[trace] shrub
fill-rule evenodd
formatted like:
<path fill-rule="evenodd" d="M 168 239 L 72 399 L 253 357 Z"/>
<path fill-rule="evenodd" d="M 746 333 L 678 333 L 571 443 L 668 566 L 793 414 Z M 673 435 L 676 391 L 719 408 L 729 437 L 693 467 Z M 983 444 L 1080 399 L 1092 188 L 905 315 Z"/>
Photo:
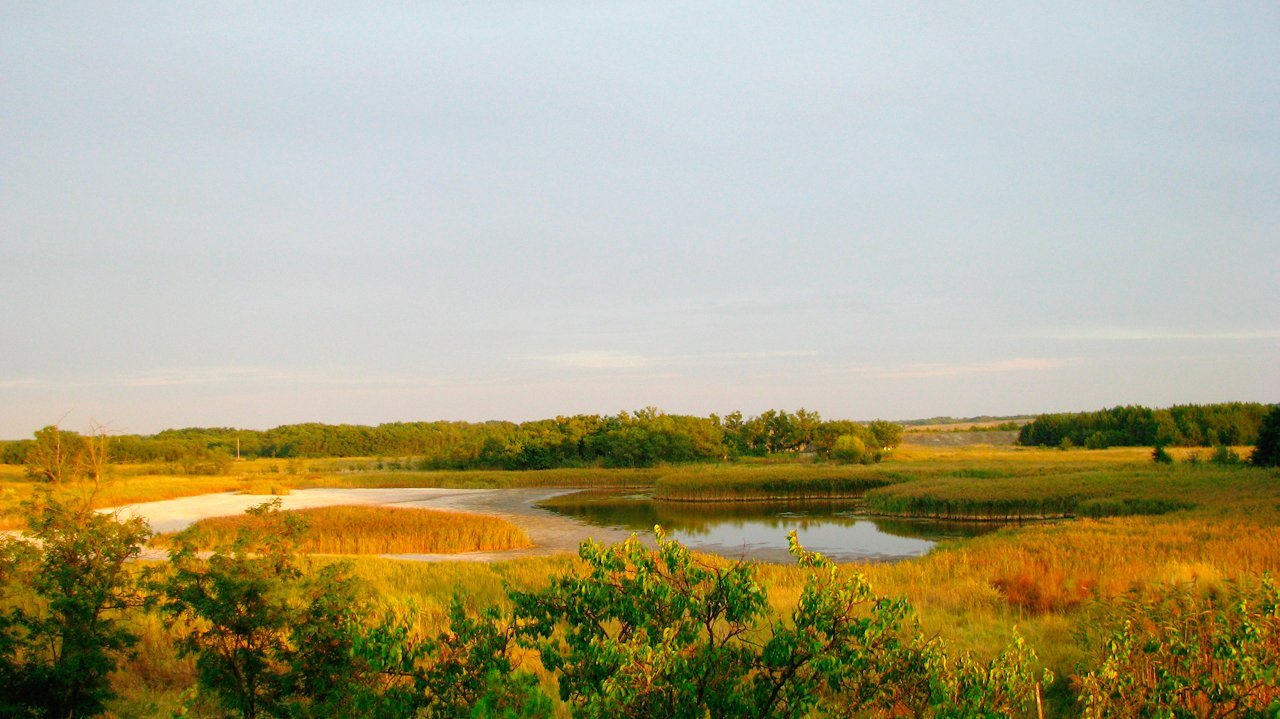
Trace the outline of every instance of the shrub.
<path fill-rule="evenodd" d="M 768 603 L 753 564 L 704 563 L 655 528 L 657 550 L 647 549 L 635 538 L 608 548 L 588 541 L 579 549 L 588 574 L 560 576 L 544 592 L 512 593 L 517 617 L 540 652 L 544 667 L 558 674 L 560 693 L 575 717 L 665 716 L 669 717 L 942 716 L 1016 716 L 1034 695 L 1037 686 L 1030 669 L 1035 657 L 1020 641 L 991 663 L 947 655 L 939 641 L 922 638 L 904 600 L 875 596 L 861 574 L 847 574 L 819 555 L 803 550 L 790 534 L 791 551 L 808 575 L 796 608 L 786 620 L 767 618 Z"/>
<path fill-rule="evenodd" d="M 1280 466 L 1280 405 L 1275 405 L 1264 418 L 1260 427 L 1255 448 L 1250 457 L 1250 462 L 1256 466 L 1269 467 Z"/>
<path fill-rule="evenodd" d="M 142 519 L 119 521 L 114 516 L 93 511 L 88 500 L 61 501 L 46 494 L 27 505 L 29 538 L 9 538 L 0 543 L 0 576 L 9 591 L 26 592 L 36 600 L 32 606 L 16 605 L 0 616 L 0 714 L 7 716 L 40 716 L 69 717 L 99 714 L 113 696 L 108 677 L 138 638 L 120 624 L 121 612 L 144 603 L 140 575 L 125 563 L 136 557 L 150 533 Z"/>
<path fill-rule="evenodd" d="M 1152 460 L 1158 464 L 1169 464 L 1173 463 L 1173 458 L 1162 445 L 1156 445 L 1153 450 L 1152 455 Z"/>
<path fill-rule="evenodd" d="M 841 435 L 836 439 L 829 456 L 836 461 L 845 462 L 864 462 L 869 456 L 865 443 L 859 437 L 851 435 Z"/>
<path fill-rule="evenodd" d="M 1224 445 L 1218 445 L 1211 456 L 1209 461 L 1217 465 L 1228 466 L 1237 465 L 1241 463 L 1241 459 L 1235 451 Z"/>
<path fill-rule="evenodd" d="M 1198 595 L 1186 587 L 1174 587 L 1152 601 L 1132 599 L 1108 607 L 1086 639 L 1092 646 L 1094 667 L 1076 679 L 1085 718 L 1118 717 L 1276 717 L 1280 711 L 1280 593 L 1268 578 L 1256 587 L 1235 586 L 1219 597 Z"/>

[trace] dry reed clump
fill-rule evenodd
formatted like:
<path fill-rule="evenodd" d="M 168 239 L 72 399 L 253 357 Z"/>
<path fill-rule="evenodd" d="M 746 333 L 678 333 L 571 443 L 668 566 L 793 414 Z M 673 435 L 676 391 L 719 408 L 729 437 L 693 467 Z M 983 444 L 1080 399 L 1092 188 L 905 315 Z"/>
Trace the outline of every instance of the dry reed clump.
<path fill-rule="evenodd" d="M 291 490 L 288 486 L 283 483 L 278 481 L 262 480 L 250 481 L 239 489 L 238 494 L 247 495 L 282 496 L 290 494 Z"/>
<path fill-rule="evenodd" d="M 530 547 L 531 543 L 523 531 L 511 522 L 498 517 L 440 510 L 365 506 L 336 506 L 299 510 L 295 512 L 306 519 L 308 529 L 298 549 L 306 553 L 345 554 L 455 553 L 477 551 L 497 551 Z M 207 549 L 232 542 L 242 530 L 253 528 L 265 520 L 252 514 L 202 519 L 184 532 L 198 548 Z"/>

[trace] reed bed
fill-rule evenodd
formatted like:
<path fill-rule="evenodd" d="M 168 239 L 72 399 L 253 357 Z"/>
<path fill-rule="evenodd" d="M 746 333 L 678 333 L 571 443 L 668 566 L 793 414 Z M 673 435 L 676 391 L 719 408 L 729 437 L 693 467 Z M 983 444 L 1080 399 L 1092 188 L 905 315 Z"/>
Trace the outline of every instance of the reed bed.
<path fill-rule="evenodd" d="M 925 477 L 868 491 L 865 500 L 869 511 L 887 515 L 950 519 L 966 519 L 1011 521 L 1048 518 L 1150 515 L 1200 507 L 1218 507 L 1229 496 L 1234 503 L 1244 500 L 1262 501 L 1275 496 L 1276 472 L 1245 467 L 1218 468 L 1203 466 L 1161 467 L 1150 464 L 1057 473 L 1000 473 L 985 467 Z"/>
<path fill-rule="evenodd" d="M 307 476 L 289 481 L 290 486 L 297 488 L 314 487 L 388 488 L 393 487 L 425 487 L 489 489 L 500 488 L 560 488 L 627 487 L 650 486 L 663 471 L 658 469 L 561 468 L 544 470 L 384 471 L 359 471 Z"/>
<path fill-rule="evenodd" d="M 791 464 L 758 466 L 726 465 L 689 467 L 671 471 L 659 477 L 654 486 L 653 495 L 655 499 L 670 501 L 753 501 L 777 499 L 821 499 L 859 496 L 868 490 L 903 480 L 905 475 L 877 467 L 858 465 L 814 464 Z"/>
<path fill-rule="evenodd" d="M 308 529 L 299 546 L 301 552 L 323 554 L 383 554 L 456 553 L 480 551 L 498 551 L 530 547 L 531 543 L 522 529 L 503 518 L 467 513 L 415 508 L 342 505 L 338 506 L 296 510 L 306 521 Z M 210 549 L 233 542 L 241 531 L 264 525 L 264 518 L 246 514 L 201 520 L 183 532 L 199 549 Z"/>

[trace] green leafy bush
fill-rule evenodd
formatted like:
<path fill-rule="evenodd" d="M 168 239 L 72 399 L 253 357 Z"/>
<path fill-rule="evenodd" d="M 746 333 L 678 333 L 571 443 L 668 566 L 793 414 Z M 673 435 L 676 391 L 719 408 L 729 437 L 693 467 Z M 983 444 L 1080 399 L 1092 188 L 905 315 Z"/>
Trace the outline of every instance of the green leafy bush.
<path fill-rule="evenodd" d="M 941 717 L 1018 715 L 1038 688 L 1031 670 L 1035 657 L 1020 641 L 991 663 L 947 655 L 940 642 L 921 637 L 906 601 L 875 596 L 861 574 L 847 573 L 819 555 L 802 549 L 790 534 L 792 552 L 809 574 L 801 597 L 788 618 L 771 618 L 764 588 L 759 584 L 754 564 L 705 563 L 656 528 L 657 550 L 650 550 L 635 538 L 607 548 L 588 541 L 579 550 L 588 572 L 558 577 L 544 592 L 512 593 L 516 614 L 546 667 L 557 675 L 560 694 L 574 717 L 595 718 L 633 716 L 708 717 L 900 716 Z"/>
<path fill-rule="evenodd" d="M 1255 448 L 1250 457 L 1250 462 L 1256 466 L 1269 467 L 1280 466 L 1280 405 L 1275 405 L 1264 418 L 1258 433 Z"/>
<path fill-rule="evenodd" d="M 93 511 L 86 500 L 61 500 L 47 494 L 28 504 L 28 537 L 0 539 L 0 585 L 4 594 L 21 594 L 26 601 L 13 604 L 0 617 L 0 716 L 78 717 L 99 714 L 114 695 L 108 680 L 124 655 L 138 640 L 120 621 L 123 611 L 147 603 L 142 588 L 142 573 L 125 563 L 136 557 L 150 532 L 140 519 L 120 521 L 114 516 Z"/>
<path fill-rule="evenodd" d="M 1093 649 L 1091 667 L 1076 679 L 1083 716 L 1089 719 L 1108 717 L 1280 717 L 1280 594 L 1271 579 L 1264 579 L 1257 587 L 1235 586 L 1218 595 L 1202 596 L 1185 587 L 1174 587 L 1153 601 L 1133 599 L 1102 608 L 1102 617 L 1086 638 Z"/>

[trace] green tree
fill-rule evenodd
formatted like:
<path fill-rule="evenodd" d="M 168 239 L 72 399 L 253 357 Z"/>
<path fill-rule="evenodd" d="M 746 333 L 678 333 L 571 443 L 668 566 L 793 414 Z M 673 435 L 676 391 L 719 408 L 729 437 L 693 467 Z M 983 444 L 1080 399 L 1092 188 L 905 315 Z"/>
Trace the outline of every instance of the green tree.
<path fill-rule="evenodd" d="M 170 555 L 173 572 L 165 587 L 168 611 L 189 623 L 189 633 L 179 642 L 182 653 L 195 656 L 199 686 L 215 693 L 226 708 L 250 719 L 263 714 L 276 714 L 282 702 L 282 687 L 288 685 L 289 630 L 299 618 L 299 610 L 291 595 L 303 575 L 295 554 L 304 526 L 296 514 L 280 512 L 280 499 L 250 509 L 249 513 L 267 518 L 266 530 L 242 532 L 230 547 L 220 547 L 206 560 L 199 559 L 195 545 L 181 535 Z"/>
<path fill-rule="evenodd" d="M 492 717 L 550 717 L 550 704 L 530 674 L 514 670 L 508 653 L 514 631 L 492 613 L 470 618 L 456 601 L 446 631 L 429 641 L 414 641 L 403 619 L 370 620 L 375 613 L 346 563 L 334 563 L 316 570 L 305 567 L 296 549 L 306 527 L 295 513 L 283 512 L 278 499 L 248 510 L 267 521 L 241 533 L 231 545 L 219 548 L 204 561 L 187 538 L 180 536 L 171 558 L 174 570 L 165 588 L 169 611 L 186 621 L 190 633 L 180 641 L 183 652 L 195 655 L 198 685 L 216 696 L 224 708 L 246 718 L 312 719 L 353 716 L 387 719 L 464 717 L 476 712 Z"/>
<path fill-rule="evenodd" d="M 1173 464 L 1173 458 L 1165 448 L 1163 445 L 1157 445 L 1153 448 L 1152 457 L 1153 462 L 1160 464 Z"/>
<path fill-rule="evenodd" d="M 28 475 L 57 485 L 71 481 L 80 475 L 85 449 L 83 438 L 74 432 L 63 431 L 56 425 L 49 425 L 34 433 L 34 443 L 29 447 L 26 457 L 26 467 Z"/>
<path fill-rule="evenodd" d="M 1264 417 L 1258 431 L 1256 445 L 1250 457 L 1250 462 L 1256 466 L 1267 467 L 1273 467 L 1280 466 L 1280 405 L 1275 405 Z"/>
<path fill-rule="evenodd" d="M 767 598 L 753 564 L 704 562 L 656 529 L 656 552 L 633 539 L 608 548 L 588 541 L 579 548 L 588 572 L 560 576 L 543 592 L 511 593 L 517 618 L 541 654 L 543 666 L 557 674 L 561 696 L 575 717 L 709 717 L 896 716 L 908 706 L 919 717 L 1015 716 L 1035 692 L 1030 667 L 1033 657 L 1021 644 L 991 663 L 947 656 L 938 642 L 922 639 L 903 600 L 875 597 L 862 575 L 849 575 L 819 555 L 805 551 L 791 534 L 792 553 L 807 572 L 806 584 L 795 610 L 785 619 L 770 619 Z"/>
<path fill-rule="evenodd" d="M 147 603 L 142 573 L 126 563 L 136 557 L 151 532 L 140 519 L 123 520 L 93 510 L 88 499 L 60 500 L 46 493 L 27 505 L 29 537 L 4 539 L 0 547 L 0 576 L 7 590 L 34 598 L 35 602 L 12 605 L 0 618 L 0 714 L 7 716 L 74 717 L 96 715 L 114 695 L 108 677 L 138 638 L 120 623 L 122 612 Z"/>
<path fill-rule="evenodd" d="M 871 457 L 863 440 L 854 435 L 847 434 L 837 437 L 830 452 L 830 458 L 842 462 L 862 462 Z"/>

